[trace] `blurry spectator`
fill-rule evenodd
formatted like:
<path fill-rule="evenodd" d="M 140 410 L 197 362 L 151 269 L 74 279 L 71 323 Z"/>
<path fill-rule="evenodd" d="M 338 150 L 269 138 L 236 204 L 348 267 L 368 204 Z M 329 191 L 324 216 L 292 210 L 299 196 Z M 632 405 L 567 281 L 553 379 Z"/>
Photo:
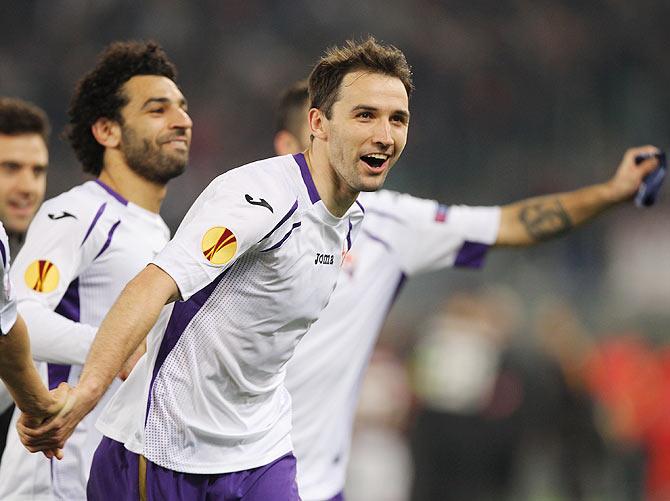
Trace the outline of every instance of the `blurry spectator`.
<path fill-rule="evenodd" d="M 353 439 L 345 492 L 346 501 L 405 501 L 408 497 L 411 478 L 411 456 L 404 436 L 411 404 L 411 392 L 404 365 L 391 349 L 380 345 L 376 347 L 362 386 Z"/>
<path fill-rule="evenodd" d="M 441 313 L 431 320 L 417 348 L 413 382 L 419 401 L 419 409 L 410 435 L 415 469 L 412 500 L 480 500 L 507 499 L 511 492 L 511 481 L 523 430 L 522 407 L 526 398 L 526 378 L 523 370 L 512 355 L 510 348 L 511 336 L 518 332 L 521 311 L 518 299 L 511 291 L 496 290 L 478 294 L 458 293 L 450 297 Z"/>

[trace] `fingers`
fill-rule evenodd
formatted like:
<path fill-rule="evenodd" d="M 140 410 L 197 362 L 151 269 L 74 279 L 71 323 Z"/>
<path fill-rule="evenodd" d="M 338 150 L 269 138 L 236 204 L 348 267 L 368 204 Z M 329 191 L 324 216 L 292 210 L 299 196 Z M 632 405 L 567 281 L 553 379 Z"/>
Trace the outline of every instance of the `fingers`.
<path fill-rule="evenodd" d="M 76 391 L 66 385 L 61 385 L 54 392 L 54 396 L 58 397 L 61 405 L 55 410 L 56 414 L 45 420 L 35 416 L 23 414 L 19 419 L 16 426 L 19 437 L 24 446 L 31 452 L 43 452 L 46 457 L 59 459 L 63 458 L 62 448 L 79 421 L 74 412 L 70 412 L 74 407 L 76 399 Z"/>
<path fill-rule="evenodd" d="M 641 146 L 643 147 L 630 148 L 624 156 L 624 162 L 635 166 L 636 173 L 642 177 L 648 174 L 658 167 L 659 161 L 656 155 L 660 153 L 660 149 L 652 145 Z M 640 158 L 644 158 L 640 161 L 636 161 Z"/>

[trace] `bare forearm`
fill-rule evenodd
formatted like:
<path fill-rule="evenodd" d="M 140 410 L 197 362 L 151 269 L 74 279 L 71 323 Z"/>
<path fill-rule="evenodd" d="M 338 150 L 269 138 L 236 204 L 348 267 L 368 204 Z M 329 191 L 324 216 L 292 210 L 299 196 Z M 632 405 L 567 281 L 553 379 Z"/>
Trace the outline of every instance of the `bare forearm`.
<path fill-rule="evenodd" d="M 35 367 L 31 357 L 28 337 L 25 324 L 20 315 L 12 328 L 6 336 L 0 336 L 0 376 L 5 382 L 8 389 L 17 405 L 22 411 L 35 415 L 43 414 L 53 404 L 53 400 L 43 383 Z"/>
<path fill-rule="evenodd" d="M 87 395 L 93 405 L 98 401 L 122 368 L 126 361 L 146 337 L 156 321 L 163 306 L 173 298 L 176 285 L 162 270 L 150 266 L 144 270 L 127 285 L 101 324 L 86 361 L 78 387 L 82 394 Z M 156 273 L 161 273 L 162 284 L 155 284 Z"/>
<path fill-rule="evenodd" d="M 532 198 L 502 207 L 500 231 L 496 245 L 519 246 L 530 245 L 560 236 L 597 215 L 615 203 L 606 184 L 598 184 L 575 191 Z"/>
<path fill-rule="evenodd" d="M 613 205 L 631 199 L 639 188 L 643 178 L 658 166 L 658 159 L 654 156 L 659 150 L 651 145 L 627 149 L 613 177 L 605 183 L 594 185 L 570 192 L 544 196 L 521 201 L 502 207 L 501 216 L 501 223 L 496 245 L 513 246 L 529 245 L 556 237 L 569 231 L 574 227 L 587 221 Z"/>

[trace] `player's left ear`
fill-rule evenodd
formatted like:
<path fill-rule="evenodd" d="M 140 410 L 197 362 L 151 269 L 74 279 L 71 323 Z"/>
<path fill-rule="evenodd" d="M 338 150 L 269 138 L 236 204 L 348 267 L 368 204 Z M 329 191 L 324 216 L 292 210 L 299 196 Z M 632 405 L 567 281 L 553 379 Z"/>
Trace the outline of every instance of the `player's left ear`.
<path fill-rule="evenodd" d="M 121 139 L 121 128 L 117 121 L 104 117 L 102 117 L 97 119 L 91 127 L 91 131 L 98 143 L 107 148 L 114 148 L 119 146 Z"/>
<path fill-rule="evenodd" d="M 301 152 L 300 144 L 295 136 L 286 130 L 282 130 L 277 132 L 274 138 L 274 148 L 277 155 L 281 155 L 294 154 Z"/>
<path fill-rule="evenodd" d="M 309 125 L 311 134 L 314 138 L 323 140 L 327 139 L 328 135 L 328 120 L 322 112 L 322 111 L 316 108 L 312 108 L 309 110 L 308 117 Z"/>

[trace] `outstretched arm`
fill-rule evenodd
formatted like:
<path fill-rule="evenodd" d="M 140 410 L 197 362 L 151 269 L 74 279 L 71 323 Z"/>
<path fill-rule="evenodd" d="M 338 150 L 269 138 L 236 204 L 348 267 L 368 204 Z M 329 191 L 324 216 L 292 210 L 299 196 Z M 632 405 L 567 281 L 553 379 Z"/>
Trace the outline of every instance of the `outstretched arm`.
<path fill-rule="evenodd" d="M 43 419 L 58 412 L 63 405 L 64 401 L 48 391 L 44 385 L 34 365 L 31 355 L 26 325 L 19 315 L 13 326 L 6 335 L 0 335 L 0 375 L 17 405 L 21 411 L 34 417 Z"/>
<path fill-rule="evenodd" d="M 102 322 L 85 363 L 78 386 L 72 390 L 65 408 L 52 420 L 42 426 L 36 427 L 21 419 L 17 426 L 22 442 L 32 452 L 48 449 L 61 448 L 76 426 L 95 406 L 130 356 L 147 336 L 157 319 L 163 306 L 179 297 L 178 287 L 172 278 L 157 266 L 150 264 L 128 283 Z"/>
<path fill-rule="evenodd" d="M 521 246 L 533 244 L 559 236 L 594 217 L 613 205 L 631 199 L 637 191 L 644 177 L 658 166 L 658 160 L 653 157 L 636 164 L 635 159 L 638 155 L 658 153 L 658 149 L 652 146 L 645 146 L 627 150 L 614 176 L 607 182 L 586 187 L 575 191 L 532 198 L 507 205 L 502 207 L 500 229 L 495 245 L 502 246 Z"/>

